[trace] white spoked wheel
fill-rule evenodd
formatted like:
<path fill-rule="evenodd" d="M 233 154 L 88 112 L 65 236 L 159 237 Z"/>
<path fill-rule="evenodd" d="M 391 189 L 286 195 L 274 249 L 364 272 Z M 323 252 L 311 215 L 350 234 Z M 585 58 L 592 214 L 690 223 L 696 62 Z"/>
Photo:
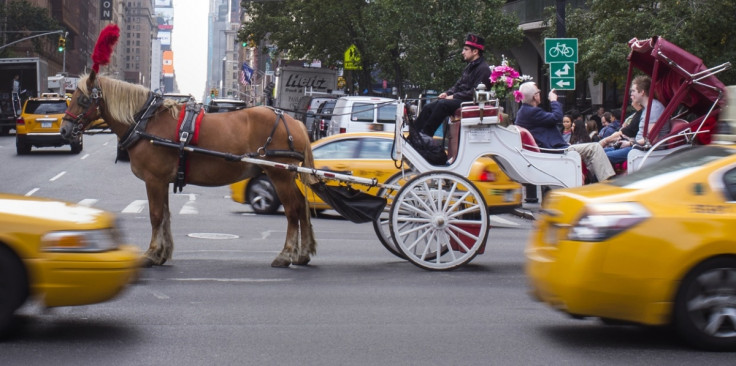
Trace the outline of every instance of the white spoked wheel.
<path fill-rule="evenodd" d="M 426 172 L 415 177 L 405 184 L 394 197 L 390 213 L 390 229 L 395 245 L 409 261 L 422 268 L 430 270 L 452 270 L 470 261 L 484 248 L 488 236 L 489 218 L 485 202 L 479 190 L 467 179 L 457 174 L 446 172 Z"/>
<path fill-rule="evenodd" d="M 377 196 L 386 198 L 387 204 L 379 218 L 373 221 L 374 229 L 382 245 L 391 253 L 402 259 L 406 259 L 402 252 L 398 249 L 396 247 L 391 235 L 390 226 L 390 209 L 395 196 L 398 193 L 399 189 L 393 189 L 383 188 L 377 192 Z M 406 182 L 418 174 L 416 171 L 409 170 L 402 172 L 398 172 L 386 180 L 384 184 L 402 186 Z"/>

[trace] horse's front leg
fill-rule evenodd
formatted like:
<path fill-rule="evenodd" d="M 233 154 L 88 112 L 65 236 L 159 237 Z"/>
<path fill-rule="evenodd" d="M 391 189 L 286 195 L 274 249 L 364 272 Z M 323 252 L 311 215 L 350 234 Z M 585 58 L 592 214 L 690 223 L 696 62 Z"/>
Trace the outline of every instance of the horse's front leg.
<path fill-rule="evenodd" d="M 145 254 L 144 263 L 145 266 L 156 265 L 163 265 L 167 260 L 171 258 L 173 250 L 173 239 L 170 224 L 169 199 L 168 192 L 168 184 L 164 182 L 148 182 L 147 180 L 146 185 L 149 207 L 149 213 L 152 230 L 152 234 L 149 247 Z"/>

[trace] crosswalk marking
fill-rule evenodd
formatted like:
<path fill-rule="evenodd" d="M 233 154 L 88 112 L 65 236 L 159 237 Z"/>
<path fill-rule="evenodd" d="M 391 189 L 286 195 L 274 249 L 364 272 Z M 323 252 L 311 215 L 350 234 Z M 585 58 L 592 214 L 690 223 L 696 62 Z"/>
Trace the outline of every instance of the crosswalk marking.
<path fill-rule="evenodd" d="M 96 199 L 84 199 L 80 201 L 79 200 L 78 204 L 84 206 L 89 207 L 93 207 L 96 202 L 98 202 L 98 200 Z"/>
<path fill-rule="evenodd" d="M 147 200 L 135 200 L 127 206 L 120 212 L 125 213 L 141 213 L 146 206 L 147 204 Z"/>

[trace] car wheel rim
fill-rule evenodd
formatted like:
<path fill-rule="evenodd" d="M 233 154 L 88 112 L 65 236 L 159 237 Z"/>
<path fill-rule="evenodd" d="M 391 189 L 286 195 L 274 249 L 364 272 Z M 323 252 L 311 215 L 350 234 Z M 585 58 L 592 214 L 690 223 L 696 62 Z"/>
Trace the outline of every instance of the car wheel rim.
<path fill-rule="evenodd" d="M 686 307 L 689 316 L 695 326 L 706 334 L 715 337 L 736 337 L 736 268 L 717 268 L 705 272 L 698 276 L 690 290 Z"/>

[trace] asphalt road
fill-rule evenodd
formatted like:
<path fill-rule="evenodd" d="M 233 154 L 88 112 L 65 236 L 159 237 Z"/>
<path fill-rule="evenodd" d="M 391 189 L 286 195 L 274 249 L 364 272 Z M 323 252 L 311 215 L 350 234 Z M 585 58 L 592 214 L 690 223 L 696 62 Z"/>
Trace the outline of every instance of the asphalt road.
<path fill-rule="evenodd" d="M 371 224 L 354 224 L 330 214 L 312 219 L 319 246 L 310 266 L 275 269 L 268 266 L 283 245 L 286 221 L 282 215 L 255 216 L 248 207 L 230 201 L 228 187 L 210 188 L 187 186 L 182 194 L 171 194 L 172 228 L 176 244 L 173 259 L 165 265 L 141 270 L 140 280 L 113 301 L 88 306 L 41 309 L 33 302 L 21 309 L 22 328 L 13 337 L 0 343 L 0 364 L 5 365 L 525 365 L 654 365 L 733 364 L 733 354 L 702 352 L 688 348 L 666 329 L 605 326 L 595 320 L 572 320 L 531 299 L 527 294 L 523 251 L 534 222 L 511 214 L 492 217 L 492 229 L 486 252 L 462 268 L 449 272 L 427 272 L 393 256 L 379 244 Z M 130 173 L 129 163 L 114 163 L 116 138 L 108 133 L 85 137 L 84 151 L 78 155 L 69 154 L 69 148 L 44 148 L 24 157 L 15 155 L 14 136 L 0 136 L 0 192 L 52 197 L 90 205 L 117 213 L 128 241 L 146 249 L 150 234 L 144 185 Z"/>

